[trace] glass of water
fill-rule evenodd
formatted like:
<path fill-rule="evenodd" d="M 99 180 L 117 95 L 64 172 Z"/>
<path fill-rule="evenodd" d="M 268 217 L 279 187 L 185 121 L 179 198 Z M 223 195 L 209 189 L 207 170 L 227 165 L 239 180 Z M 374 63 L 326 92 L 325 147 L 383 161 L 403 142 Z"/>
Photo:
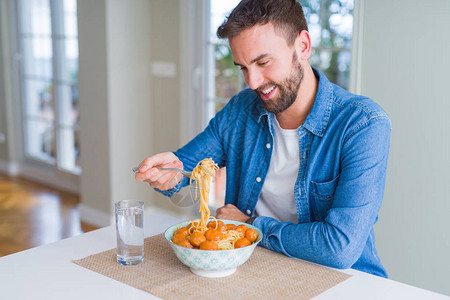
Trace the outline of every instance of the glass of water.
<path fill-rule="evenodd" d="M 144 202 L 137 200 L 122 200 L 115 203 L 115 217 L 117 241 L 117 263 L 124 265 L 135 265 L 141 263 L 144 258 L 144 241 L 143 218 Z"/>

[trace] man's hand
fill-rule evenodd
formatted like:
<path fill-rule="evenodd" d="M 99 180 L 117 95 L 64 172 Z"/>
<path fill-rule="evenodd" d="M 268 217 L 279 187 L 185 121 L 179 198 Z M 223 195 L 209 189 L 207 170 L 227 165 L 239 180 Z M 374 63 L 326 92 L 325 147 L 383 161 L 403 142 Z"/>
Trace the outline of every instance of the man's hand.
<path fill-rule="evenodd" d="M 231 204 L 227 204 L 227 205 L 221 207 L 217 209 L 216 214 L 216 218 L 219 219 L 224 219 L 245 222 L 249 217 L 243 213 L 235 206 Z"/>
<path fill-rule="evenodd" d="M 149 183 L 151 187 L 160 189 L 161 190 L 167 190 L 172 188 L 178 184 L 183 177 L 183 175 L 178 172 L 174 171 L 159 171 L 158 167 L 159 168 L 176 168 L 183 169 L 183 165 L 181 161 L 171 152 L 164 152 L 166 153 L 161 153 L 145 158 L 144 161 L 139 164 L 140 170 L 135 176 L 136 181 L 141 182 L 145 182 Z"/>

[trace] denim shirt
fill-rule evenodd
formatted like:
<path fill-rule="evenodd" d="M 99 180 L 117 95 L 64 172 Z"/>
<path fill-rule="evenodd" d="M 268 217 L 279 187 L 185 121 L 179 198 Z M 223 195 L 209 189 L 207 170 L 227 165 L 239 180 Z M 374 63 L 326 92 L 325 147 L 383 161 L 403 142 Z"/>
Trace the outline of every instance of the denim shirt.
<path fill-rule="evenodd" d="M 252 224 L 262 230 L 264 237 L 259 245 L 285 255 L 340 269 L 352 268 L 380 276 L 388 277 L 376 252 L 373 227 L 377 219 L 383 196 L 389 148 L 391 124 L 386 112 L 369 98 L 352 94 L 332 83 L 320 72 L 313 68 L 319 83 L 314 104 L 304 123 L 298 129 L 300 165 L 294 190 L 298 224 L 282 222 L 269 217 L 258 216 Z M 268 170 L 272 153 L 273 133 L 272 122 L 274 115 L 263 110 L 258 94 L 247 88 L 233 97 L 229 102 L 210 122 L 206 129 L 185 146 L 173 153 L 183 162 L 185 170 L 192 170 L 203 158 L 211 158 L 221 167 L 226 166 L 226 192 L 225 203 L 235 205 L 248 216 L 252 216 Z M 185 177 L 175 188 L 161 192 L 170 197 L 189 182 Z"/>

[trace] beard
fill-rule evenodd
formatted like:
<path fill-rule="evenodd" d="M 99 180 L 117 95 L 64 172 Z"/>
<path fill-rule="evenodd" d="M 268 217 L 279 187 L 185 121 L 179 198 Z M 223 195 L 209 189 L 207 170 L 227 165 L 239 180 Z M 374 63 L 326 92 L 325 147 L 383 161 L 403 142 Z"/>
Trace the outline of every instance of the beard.
<path fill-rule="evenodd" d="M 275 86 L 278 88 L 278 96 L 268 100 L 261 100 L 263 108 L 269 113 L 278 114 L 282 112 L 291 106 L 295 101 L 297 97 L 298 91 L 304 76 L 304 71 L 298 59 L 296 52 L 294 51 L 292 58 L 292 62 L 293 68 L 291 74 L 284 80 L 280 83 L 270 82 L 259 88 L 253 91 L 259 94 L 261 90 L 267 89 L 268 87 Z"/>

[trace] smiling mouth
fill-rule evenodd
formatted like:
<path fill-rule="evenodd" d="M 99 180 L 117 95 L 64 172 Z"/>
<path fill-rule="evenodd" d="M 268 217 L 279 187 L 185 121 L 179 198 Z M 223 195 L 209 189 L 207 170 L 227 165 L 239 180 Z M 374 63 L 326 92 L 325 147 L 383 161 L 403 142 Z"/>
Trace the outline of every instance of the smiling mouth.
<path fill-rule="evenodd" d="M 274 94 L 276 90 L 276 86 L 275 85 L 271 85 L 273 86 L 263 89 L 259 89 L 260 98 L 263 100 L 269 100 Z"/>
<path fill-rule="evenodd" d="M 265 95 L 269 94 L 275 87 L 276 86 L 273 86 L 269 88 L 261 91 L 261 93 L 263 93 Z"/>

